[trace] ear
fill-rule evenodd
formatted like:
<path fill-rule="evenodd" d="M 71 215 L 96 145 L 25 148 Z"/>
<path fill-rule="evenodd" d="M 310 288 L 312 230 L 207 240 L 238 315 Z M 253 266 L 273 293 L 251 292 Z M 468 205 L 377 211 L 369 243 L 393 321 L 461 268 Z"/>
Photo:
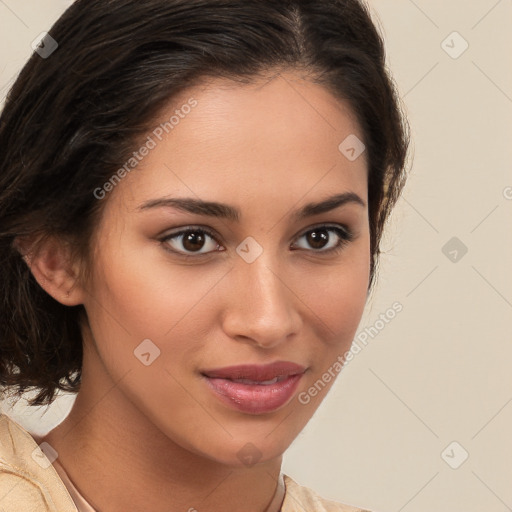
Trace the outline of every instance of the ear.
<path fill-rule="evenodd" d="M 79 264 L 72 261 L 70 248 L 68 244 L 62 240 L 55 237 L 48 237 L 41 242 L 17 238 L 13 246 L 19 251 L 39 285 L 53 298 L 64 305 L 73 306 L 85 303 L 84 289 L 78 281 L 79 271 Z M 33 249 L 37 244 L 37 250 Z"/>

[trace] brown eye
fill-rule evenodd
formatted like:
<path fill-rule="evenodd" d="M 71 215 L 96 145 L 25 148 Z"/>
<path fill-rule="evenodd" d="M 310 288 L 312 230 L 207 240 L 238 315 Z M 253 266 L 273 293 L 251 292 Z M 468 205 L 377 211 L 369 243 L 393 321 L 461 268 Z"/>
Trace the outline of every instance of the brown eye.
<path fill-rule="evenodd" d="M 167 250 L 185 255 L 195 254 L 199 255 L 203 255 L 213 251 L 220 246 L 219 245 L 214 238 L 214 236 L 203 228 L 187 228 L 187 229 L 168 235 L 160 240 L 160 241 L 168 246 Z M 208 250 L 200 252 L 204 248 Z"/>
<path fill-rule="evenodd" d="M 328 230 L 324 229 L 318 229 L 308 232 L 306 236 L 307 242 L 315 249 L 322 249 L 328 243 L 329 239 L 329 235 Z"/>
<path fill-rule="evenodd" d="M 353 239 L 352 234 L 345 228 L 334 226 L 320 226 L 309 230 L 302 235 L 299 239 L 304 238 L 309 246 L 315 252 L 324 253 L 328 253 L 339 250 L 347 243 Z M 309 247 L 301 247 L 307 249 Z"/>

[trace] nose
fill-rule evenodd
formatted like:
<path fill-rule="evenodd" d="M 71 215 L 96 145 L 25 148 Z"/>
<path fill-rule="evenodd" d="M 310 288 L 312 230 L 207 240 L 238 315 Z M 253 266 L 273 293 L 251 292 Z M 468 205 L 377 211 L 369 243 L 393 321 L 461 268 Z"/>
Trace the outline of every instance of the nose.
<path fill-rule="evenodd" d="M 298 308 L 300 300 L 293 289 L 293 285 L 278 265 L 274 269 L 269 266 L 268 259 L 261 258 L 252 263 L 238 262 L 230 274 L 229 285 L 229 298 L 225 303 L 225 308 L 223 316 L 223 328 L 225 333 L 233 339 L 269 349 L 274 348 L 285 342 L 299 332 L 302 320 Z"/>

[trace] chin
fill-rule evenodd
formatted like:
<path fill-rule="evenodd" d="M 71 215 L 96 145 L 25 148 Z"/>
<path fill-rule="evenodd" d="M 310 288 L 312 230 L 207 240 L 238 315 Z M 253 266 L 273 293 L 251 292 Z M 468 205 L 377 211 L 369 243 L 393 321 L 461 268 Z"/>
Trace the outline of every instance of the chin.
<path fill-rule="evenodd" d="M 204 426 L 203 435 L 199 436 L 178 438 L 175 434 L 169 434 L 169 438 L 172 439 L 184 449 L 212 462 L 233 468 L 244 469 L 261 465 L 279 459 L 289 447 L 300 430 L 294 425 L 294 431 L 289 430 L 292 425 L 286 425 L 286 421 L 274 422 L 263 425 L 247 425 L 243 429 L 239 424 L 235 427 L 226 422 L 222 427 L 217 423 Z"/>
<path fill-rule="evenodd" d="M 280 458 L 291 443 L 282 439 L 264 440 L 251 439 L 249 435 L 244 439 L 232 440 L 228 443 L 220 444 L 204 453 L 205 456 L 216 462 L 232 468 L 245 469 L 260 466 Z"/>

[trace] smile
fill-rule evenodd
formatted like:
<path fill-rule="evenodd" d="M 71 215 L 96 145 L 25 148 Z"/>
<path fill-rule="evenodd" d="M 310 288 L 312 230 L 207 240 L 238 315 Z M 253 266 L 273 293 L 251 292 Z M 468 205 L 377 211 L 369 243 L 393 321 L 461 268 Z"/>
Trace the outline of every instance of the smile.
<path fill-rule="evenodd" d="M 306 368 L 298 364 L 287 362 L 277 362 L 267 365 L 243 365 L 203 371 L 201 372 L 209 388 L 218 399 L 227 406 L 248 414 L 261 414 L 273 412 L 285 406 L 290 400 L 294 394 Z"/>

